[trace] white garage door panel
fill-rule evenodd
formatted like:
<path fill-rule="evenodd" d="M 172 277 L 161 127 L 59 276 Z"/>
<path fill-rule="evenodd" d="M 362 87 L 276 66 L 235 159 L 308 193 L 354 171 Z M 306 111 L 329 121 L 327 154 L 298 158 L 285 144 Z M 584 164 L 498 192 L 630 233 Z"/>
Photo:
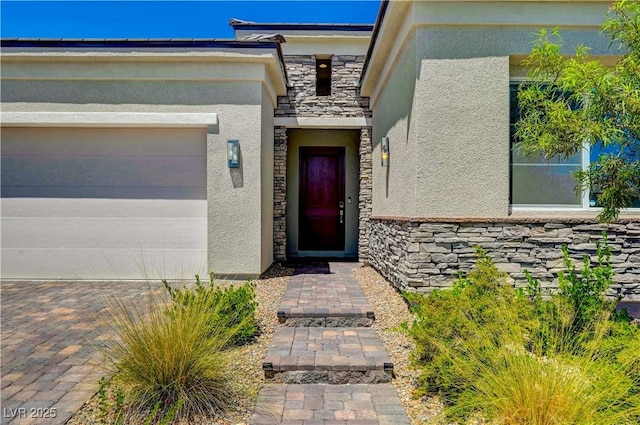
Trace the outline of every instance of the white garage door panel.
<path fill-rule="evenodd" d="M 2 279 L 183 279 L 206 273 L 207 240 L 206 161 L 206 129 L 162 129 L 11 128 L 2 130 Z"/>
<path fill-rule="evenodd" d="M 181 187 L 202 188 L 202 185 L 195 185 L 202 169 L 207 166 L 203 156 L 181 156 L 175 157 L 153 156 L 64 156 L 57 154 L 32 156 L 3 154 L 2 177 L 14 181 L 19 181 L 18 187 L 67 188 L 96 188 L 98 196 L 101 188 L 109 187 L 113 188 L 158 187 Z M 27 174 L 24 169 L 30 169 Z"/>
<path fill-rule="evenodd" d="M 59 249 L 3 249 L 3 279 L 91 280 L 136 280 L 183 279 L 192 280 L 196 272 L 202 276 L 206 275 L 206 258 L 200 250 L 158 251 L 128 249 L 112 250 Z M 4 269 L 6 264 L 10 265 L 8 272 L 29 270 L 28 278 L 21 274 L 4 276 Z M 46 270 L 46 274 L 41 272 Z"/>
<path fill-rule="evenodd" d="M 199 200 L 147 199 L 93 199 L 89 200 L 68 198 L 63 199 L 51 198 L 11 198 L 2 200 L 2 217 L 29 217 L 32 213 L 36 217 L 132 217 L 130 216 L 155 218 L 166 217 L 205 218 L 207 211 L 206 201 Z"/>
<path fill-rule="evenodd" d="M 189 249 L 206 244 L 206 234 L 202 232 L 194 232 L 194 230 L 203 229 L 207 220 L 195 218 L 92 218 L 76 217 L 74 218 L 42 218 L 38 219 L 4 218 L 2 234 L 3 240 L 3 248 L 55 248 L 59 247 L 74 248 L 103 248 L 107 249 L 120 248 L 130 248 L 132 243 L 136 243 L 135 247 L 146 249 Z"/>

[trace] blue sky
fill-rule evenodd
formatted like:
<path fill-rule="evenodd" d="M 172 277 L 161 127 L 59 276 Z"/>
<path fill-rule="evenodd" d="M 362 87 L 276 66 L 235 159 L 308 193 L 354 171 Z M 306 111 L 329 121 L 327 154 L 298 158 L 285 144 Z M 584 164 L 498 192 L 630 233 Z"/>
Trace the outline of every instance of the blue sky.
<path fill-rule="evenodd" d="M 329 23 L 374 23 L 380 1 L 339 1 L 335 0 L 315 1 L 306 0 L 288 1 L 24 1 L 2 0 L 0 4 L 1 10 L 1 37 L 102 38 L 110 37 L 129 38 L 181 37 L 188 38 L 233 38 L 233 32 L 227 22 L 232 18 L 264 22 Z"/>

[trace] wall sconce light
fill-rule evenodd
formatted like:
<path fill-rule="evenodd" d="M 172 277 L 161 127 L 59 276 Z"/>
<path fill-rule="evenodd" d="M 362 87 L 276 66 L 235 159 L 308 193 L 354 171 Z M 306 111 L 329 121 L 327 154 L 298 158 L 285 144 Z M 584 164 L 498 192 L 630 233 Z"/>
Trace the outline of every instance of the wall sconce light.
<path fill-rule="evenodd" d="M 228 168 L 239 168 L 239 141 L 236 139 L 227 139 L 227 152 Z"/>
<path fill-rule="evenodd" d="M 381 141 L 381 165 L 384 167 L 388 167 L 389 163 L 389 138 L 387 137 L 383 137 Z"/>

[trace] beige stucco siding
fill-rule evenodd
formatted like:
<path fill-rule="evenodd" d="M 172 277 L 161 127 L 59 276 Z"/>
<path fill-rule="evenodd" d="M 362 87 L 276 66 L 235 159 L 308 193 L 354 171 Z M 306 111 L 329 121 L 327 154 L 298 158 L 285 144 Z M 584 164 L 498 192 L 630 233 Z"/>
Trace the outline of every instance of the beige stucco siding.
<path fill-rule="evenodd" d="M 288 134 L 287 167 L 287 254 L 299 255 L 298 247 L 299 211 L 298 205 L 299 193 L 299 150 L 301 146 L 345 146 L 345 248 L 344 255 L 356 258 L 358 250 L 358 198 L 359 182 L 358 178 L 359 166 L 358 148 L 359 130 L 331 130 L 309 129 L 289 129 Z M 351 204 L 347 201 L 351 197 Z"/>
<path fill-rule="evenodd" d="M 439 59 L 474 58 L 512 55 L 525 56 L 531 51 L 532 44 L 542 27 L 535 26 L 521 27 L 468 27 L 421 27 L 416 30 L 416 36 L 420 50 L 417 55 L 424 58 Z M 563 43 L 562 53 L 569 55 L 574 54 L 577 47 L 581 44 L 588 46 L 592 49 L 591 53 L 597 55 L 615 53 L 608 50 L 610 40 L 594 28 L 566 28 L 561 31 Z M 550 32 L 554 27 L 547 24 L 546 28 Z"/>
<path fill-rule="evenodd" d="M 273 188 L 274 172 L 274 107 L 269 98 L 267 93 L 263 88 L 261 120 L 261 137 L 260 141 L 261 165 L 260 187 L 261 191 L 261 266 L 262 271 L 269 267 L 273 261 L 273 243 L 274 187 Z"/>
<path fill-rule="evenodd" d="M 2 93 L 2 110 L 47 110 L 92 111 L 180 111 L 184 112 L 199 111 L 213 111 L 219 105 L 259 105 L 261 101 L 260 83 L 254 82 L 151 81 L 117 81 L 53 80 L 3 80 L 1 85 Z"/>
<path fill-rule="evenodd" d="M 415 96 L 416 111 L 413 117 L 416 127 L 417 151 L 416 215 L 429 217 L 486 216 L 504 216 L 508 214 L 509 200 L 509 57 L 494 58 L 422 60 Z"/>
<path fill-rule="evenodd" d="M 542 26 L 561 26 L 564 43 L 563 52 L 571 55 L 579 44 L 589 45 L 595 55 L 611 55 L 609 40 L 598 30 L 608 8 L 605 2 L 585 2 L 449 1 L 391 2 L 362 84 L 363 95 L 372 97 L 374 164 L 373 173 L 373 216 L 452 217 L 501 217 L 509 215 L 509 80 L 523 76 L 516 64 L 531 50 L 533 39 Z M 389 168 L 380 166 L 380 139 L 385 136 L 390 140 Z M 510 75 L 510 66 L 519 73 Z"/>
<path fill-rule="evenodd" d="M 543 26 L 578 27 L 599 27 L 612 2 L 606 0 L 467 0 L 424 0 L 412 2 L 412 8 L 413 20 L 423 25 L 438 26 L 454 26 L 458 25 L 475 26 L 532 26 L 539 27 Z"/>
<path fill-rule="evenodd" d="M 386 84 L 374 113 L 374 186 L 373 215 L 407 215 L 439 217 L 468 215 L 481 216 L 508 215 L 509 179 L 509 57 L 445 60 L 420 60 L 416 71 L 416 43 L 408 44 L 401 60 Z M 390 138 L 389 168 L 380 165 L 380 140 L 384 135 Z"/>
<path fill-rule="evenodd" d="M 418 167 L 416 151 L 417 147 L 414 116 L 416 112 L 414 101 L 417 79 L 415 42 L 410 42 L 407 47 L 384 88 L 373 114 L 373 215 L 398 215 L 413 214 L 416 210 L 416 178 Z M 389 136 L 389 167 L 381 167 L 381 138 Z"/>
<path fill-rule="evenodd" d="M 271 239 L 262 240 L 263 196 L 262 180 L 264 163 L 262 117 L 262 88 L 259 82 L 252 83 L 246 82 L 240 90 L 233 95 L 234 104 L 215 105 L 219 118 L 219 126 L 217 131 L 210 132 L 207 141 L 208 208 L 209 268 L 217 274 L 259 274 L 266 268 L 265 264 L 269 261 L 267 254 L 263 259 L 263 249 L 268 250 L 264 245 L 272 245 Z M 231 168 L 227 166 L 226 145 L 228 139 L 238 139 L 240 146 L 240 168 Z"/>

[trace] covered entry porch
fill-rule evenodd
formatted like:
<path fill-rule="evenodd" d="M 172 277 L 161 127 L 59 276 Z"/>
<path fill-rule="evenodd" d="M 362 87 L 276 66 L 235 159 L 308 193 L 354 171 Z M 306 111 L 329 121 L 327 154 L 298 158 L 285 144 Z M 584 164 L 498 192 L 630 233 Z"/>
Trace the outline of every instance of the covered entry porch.
<path fill-rule="evenodd" d="M 274 155 L 274 259 L 278 261 L 302 257 L 350 258 L 365 261 L 368 257 L 368 231 L 371 214 L 371 160 L 371 127 L 343 128 L 319 128 L 279 126 L 275 128 Z"/>

